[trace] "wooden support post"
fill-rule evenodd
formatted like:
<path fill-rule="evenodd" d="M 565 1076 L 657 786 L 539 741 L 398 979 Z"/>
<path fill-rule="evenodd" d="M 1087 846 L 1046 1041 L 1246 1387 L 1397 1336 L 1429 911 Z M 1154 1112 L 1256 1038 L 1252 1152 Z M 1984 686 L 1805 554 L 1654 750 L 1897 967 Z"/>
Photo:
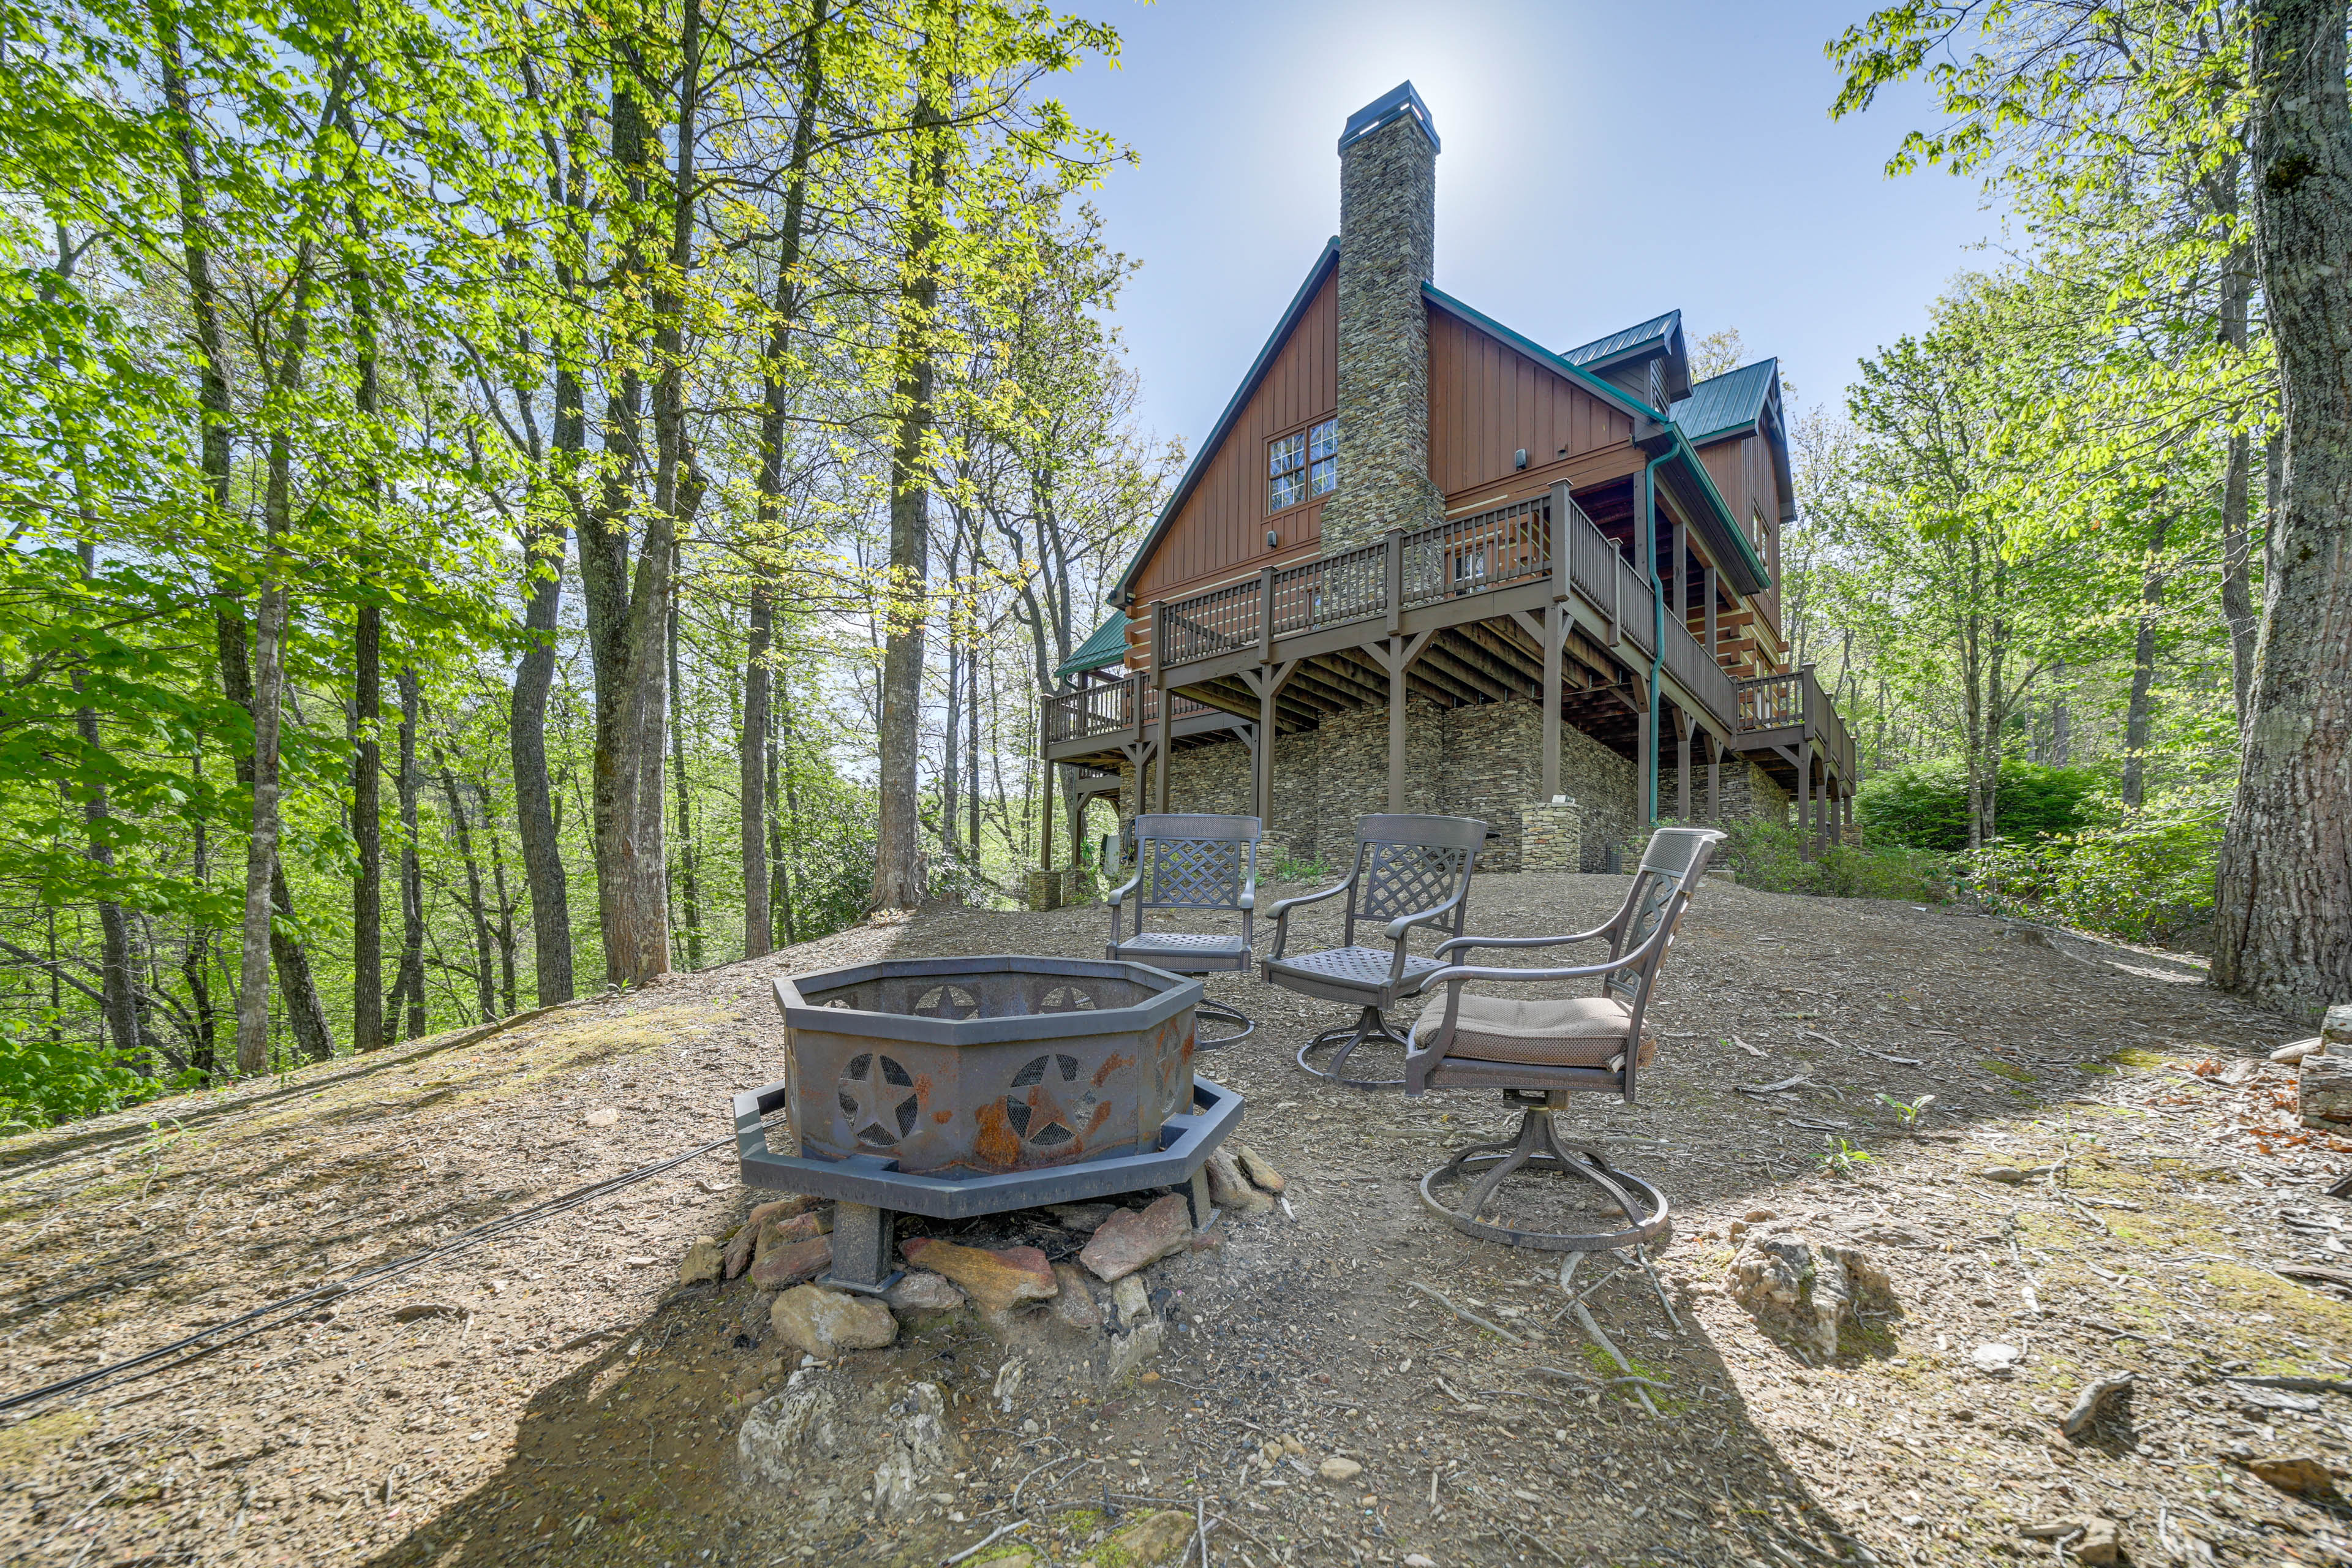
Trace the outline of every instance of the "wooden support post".
<path fill-rule="evenodd" d="M 1401 634 L 1402 607 L 1402 544 L 1404 534 L 1402 529 L 1391 528 L 1385 534 L 1384 594 L 1386 604 L 1386 630 L 1389 637 L 1393 639 Z"/>
<path fill-rule="evenodd" d="M 1721 820 L 1720 797 L 1721 765 L 1724 745 L 1720 740 L 1710 735 L 1708 742 L 1707 787 L 1708 806 L 1707 820 L 1712 824 L 1719 824 Z"/>
<path fill-rule="evenodd" d="M 1804 844 L 1811 828 L 1811 778 L 1813 752 L 1810 738 L 1801 741 L 1798 750 L 1798 829 L 1801 847 Z"/>
<path fill-rule="evenodd" d="M 1705 570 L 1703 588 L 1705 598 L 1705 637 L 1709 658 L 1719 662 L 1720 641 L 1718 633 L 1717 577 L 1715 568 L 1710 565 Z"/>
<path fill-rule="evenodd" d="M 1687 824 L 1691 819 L 1691 789 L 1692 732 L 1696 725 L 1695 716 L 1683 712 L 1677 723 L 1678 734 L 1678 772 L 1676 814 L 1677 821 Z"/>
<path fill-rule="evenodd" d="M 1268 564 L 1260 571 L 1259 659 L 1262 666 L 1273 663 L 1273 646 L 1276 608 L 1276 568 Z"/>
<path fill-rule="evenodd" d="M 1406 660 L 1404 655 L 1404 638 L 1392 635 L 1389 640 L 1388 811 L 1400 814 L 1406 809 L 1404 775 L 1406 753 Z M 1396 550 L 1402 535 L 1392 531 L 1391 537 L 1392 567 L 1399 558 Z"/>
<path fill-rule="evenodd" d="M 1643 797 L 1639 804 L 1639 815 L 1645 826 L 1654 826 L 1654 760 L 1656 755 L 1654 732 L 1654 716 L 1645 700 L 1637 710 L 1637 747 L 1636 786 Z"/>
<path fill-rule="evenodd" d="M 1563 481 L 1552 485 L 1549 498 L 1549 563 L 1553 601 L 1559 602 L 1568 598 L 1571 590 L 1570 526 L 1574 506 L 1570 487 Z"/>
<path fill-rule="evenodd" d="M 1166 659 L 1167 606 L 1164 600 L 1154 602 L 1152 635 L 1152 689 L 1157 707 L 1157 739 L 1153 795 L 1155 811 L 1164 814 L 1170 810 L 1170 776 L 1172 755 L 1172 700 L 1167 684 Z"/>
<path fill-rule="evenodd" d="M 1267 668 L 1243 677 L 1256 691 L 1259 698 L 1259 713 L 1253 786 L 1253 813 L 1270 826 L 1274 753 L 1278 735 L 1276 698 L 1298 663 L 1295 659 L 1280 667 Z"/>
<path fill-rule="evenodd" d="M 1054 810 L 1057 766 L 1050 760 L 1043 760 L 1044 784 L 1043 829 L 1040 841 L 1041 868 L 1049 871 L 1053 870 L 1054 825 Z"/>
<path fill-rule="evenodd" d="M 1541 769 L 1540 800 L 1548 805 L 1561 793 L 1561 733 L 1564 666 L 1563 647 L 1567 611 L 1564 605 L 1556 601 L 1542 610 L 1543 650 L 1541 712 L 1539 722 Z"/>
<path fill-rule="evenodd" d="M 1673 541 L 1673 578 L 1670 602 L 1677 626 L 1687 632 L 1688 589 L 1687 584 L 1689 552 L 1686 525 L 1678 520 L 1674 523 Z"/>

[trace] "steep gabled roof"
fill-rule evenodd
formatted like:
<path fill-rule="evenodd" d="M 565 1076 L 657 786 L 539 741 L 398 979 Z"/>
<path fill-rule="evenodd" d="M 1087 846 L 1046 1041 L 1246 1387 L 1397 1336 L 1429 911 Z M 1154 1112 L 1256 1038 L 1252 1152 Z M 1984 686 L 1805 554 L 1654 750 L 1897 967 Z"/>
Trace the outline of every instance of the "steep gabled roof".
<path fill-rule="evenodd" d="M 1679 324 L 1679 310 L 1670 311 L 1560 353 L 1559 357 L 1579 366 L 1591 366 L 1616 358 L 1630 350 L 1654 345 L 1668 340 Z"/>
<path fill-rule="evenodd" d="M 1055 679 L 1066 681 L 1076 676 L 1123 661 L 1126 655 L 1129 617 L 1120 611 L 1114 610 L 1055 672 Z"/>
<path fill-rule="evenodd" d="M 1227 436 L 1328 276 L 1337 268 L 1339 241 L 1335 236 L 1327 244 L 1205 439 L 1199 446 L 1179 482 L 1130 560 L 1108 590 L 1108 596 L 1113 604 L 1121 603 L 1138 573 L 1150 557 L 1206 471 Z"/>
<path fill-rule="evenodd" d="M 1675 403 L 1669 416 L 1690 441 L 1700 442 L 1755 425 L 1767 407 L 1776 381 L 1777 359 L 1768 358 L 1695 384 L 1690 396 Z"/>

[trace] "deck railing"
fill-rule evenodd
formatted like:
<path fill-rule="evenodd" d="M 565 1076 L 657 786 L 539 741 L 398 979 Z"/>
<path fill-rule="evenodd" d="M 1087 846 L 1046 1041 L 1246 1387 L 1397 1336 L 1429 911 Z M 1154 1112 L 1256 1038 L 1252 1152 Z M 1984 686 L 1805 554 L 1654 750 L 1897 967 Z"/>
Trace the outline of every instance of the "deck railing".
<path fill-rule="evenodd" d="M 1158 720 L 1160 693 L 1141 676 L 1130 676 L 1116 681 L 1087 687 L 1070 693 L 1046 693 L 1044 705 L 1044 728 L 1046 743 L 1091 739 L 1154 726 Z M 1169 714 L 1173 721 L 1218 711 L 1212 706 L 1179 693 L 1172 700 Z"/>
<path fill-rule="evenodd" d="M 1463 519 L 1452 520 L 1382 541 L 1281 568 L 1165 604 L 1166 662 L 1180 665 L 1239 652 L 1259 642 L 1269 605 L 1275 637 L 1386 616 L 1393 591 L 1400 607 L 1409 608 L 1539 580 L 1551 573 L 1553 498 L 1540 496 Z M 1567 523 L 1571 584 L 1646 655 L 1654 653 L 1647 585 L 1638 571 L 1570 499 Z"/>
<path fill-rule="evenodd" d="M 1839 775 L 1850 779 L 1855 775 L 1854 749 L 1849 731 L 1809 665 L 1790 673 L 1737 681 L 1736 725 L 1742 733 L 1795 727 L 1814 738 Z"/>
<path fill-rule="evenodd" d="M 1853 774 L 1853 744 L 1842 720 L 1808 669 L 1749 681 L 1734 679 L 1675 616 L 1667 616 L 1661 655 L 1650 585 L 1638 569 L 1561 489 L 1547 494 L 1261 574 L 1159 605 L 1157 621 L 1167 645 L 1159 652 L 1166 666 L 1181 666 L 1267 647 L 1274 639 L 1376 618 L 1442 601 L 1517 586 L 1551 574 L 1555 549 L 1565 545 L 1569 587 L 1607 623 L 1612 644 L 1622 639 L 1653 658 L 1703 707 L 1744 732 L 1803 726 L 1846 776 Z M 1158 692 L 1143 676 L 1047 697 L 1045 724 L 1047 742 L 1088 739 L 1156 725 Z M 1180 695 L 1170 710 L 1171 721 L 1217 710 Z M 1555 528 L 1554 505 L 1567 507 Z"/>

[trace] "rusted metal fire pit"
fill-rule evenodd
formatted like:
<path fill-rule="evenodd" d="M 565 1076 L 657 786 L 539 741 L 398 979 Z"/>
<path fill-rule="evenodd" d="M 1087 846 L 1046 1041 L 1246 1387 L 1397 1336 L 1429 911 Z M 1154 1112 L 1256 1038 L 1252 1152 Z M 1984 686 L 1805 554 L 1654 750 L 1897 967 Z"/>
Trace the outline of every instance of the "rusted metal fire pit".
<path fill-rule="evenodd" d="M 1023 956 L 884 962 L 777 979 L 773 987 L 788 1034 L 788 1078 L 734 1098 L 740 1169 L 745 1184 L 835 1199 L 831 1286 L 873 1294 L 898 1279 L 892 1262 L 897 1212 L 950 1219 L 1169 1185 L 1188 1190 L 1198 1219 L 1207 1215 L 1202 1163 L 1242 1118 L 1242 1097 L 1192 1073 L 1201 983 L 1141 964 Z M 784 1108 L 799 1154 L 771 1152 L 762 1118 Z"/>

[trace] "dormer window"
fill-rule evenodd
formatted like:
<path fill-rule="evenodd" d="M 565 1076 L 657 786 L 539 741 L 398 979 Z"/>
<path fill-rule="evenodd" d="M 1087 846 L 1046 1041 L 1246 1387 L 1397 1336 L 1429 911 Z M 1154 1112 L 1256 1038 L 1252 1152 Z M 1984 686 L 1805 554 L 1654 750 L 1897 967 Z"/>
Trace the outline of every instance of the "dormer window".
<path fill-rule="evenodd" d="M 1279 511 L 1330 491 L 1336 485 L 1336 417 L 1271 441 L 1268 448 L 1269 512 Z"/>

